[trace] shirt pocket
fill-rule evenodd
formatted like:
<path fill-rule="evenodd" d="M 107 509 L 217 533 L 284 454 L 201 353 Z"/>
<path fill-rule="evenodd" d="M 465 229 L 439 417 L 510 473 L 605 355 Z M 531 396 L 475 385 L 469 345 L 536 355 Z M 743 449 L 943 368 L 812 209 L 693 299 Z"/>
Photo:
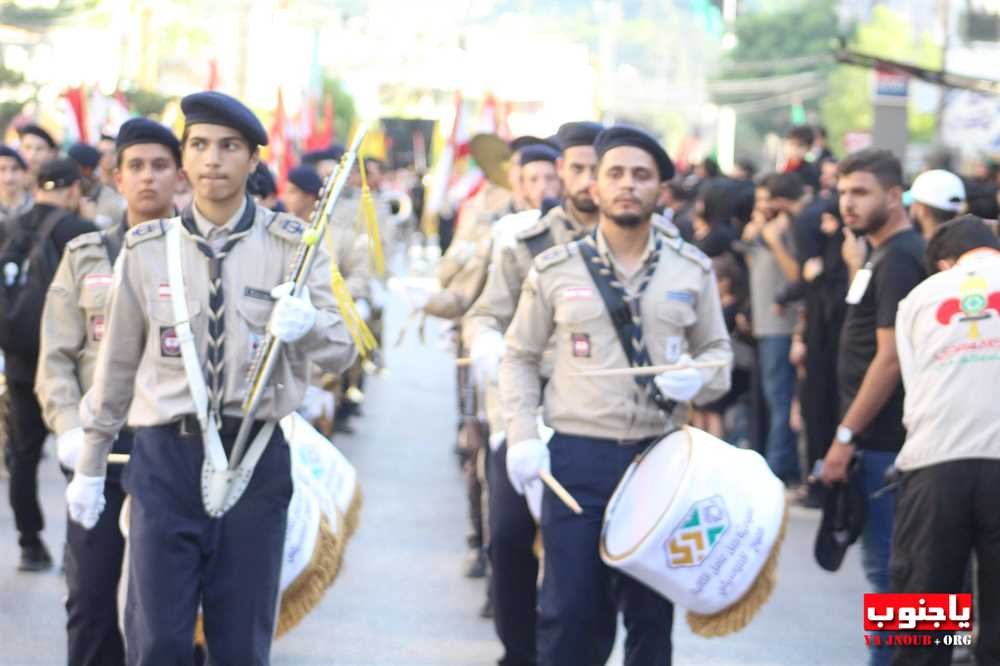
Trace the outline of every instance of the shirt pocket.
<path fill-rule="evenodd" d="M 183 364 L 180 343 L 177 333 L 177 320 L 170 300 L 151 301 L 149 308 L 149 329 L 147 339 L 147 356 L 154 358 L 157 369 L 164 368 L 183 373 Z M 197 342 L 204 331 L 202 325 L 203 314 L 200 302 L 188 300 L 187 304 L 190 326 Z M 199 349 L 199 364 L 203 364 L 204 360 Z"/>
<path fill-rule="evenodd" d="M 586 299 L 584 300 L 570 300 L 560 303 L 555 314 L 555 319 L 560 331 L 559 347 L 564 350 L 563 356 L 569 360 L 571 366 L 583 365 L 588 366 L 598 362 L 607 355 L 605 330 L 609 324 L 603 320 L 605 312 L 602 302 L 596 299 Z"/>
<path fill-rule="evenodd" d="M 263 342 L 267 328 L 275 303 L 274 301 L 244 296 L 237 301 L 236 308 L 241 321 L 246 327 L 245 349 L 246 353 L 239 359 L 242 363 L 251 364 L 259 347 Z"/>
<path fill-rule="evenodd" d="M 651 322 L 651 337 L 646 341 L 652 360 L 655 364 L 666 363 L 674 363 L 687 350 L 686 330 L 696 322 L 696 315 L 693 308 L 685 303 L 672 301 L 657 304 Z"/>
<path fill-rule="evenodd" d="M 80 291 L 78 301 L 79 308 L 84 313 L 86 329 L 86 341 L 88 345 L 102 342 L 105 332 L 107 306 L 110 290 L 109 286 L 85 286 Z"/>

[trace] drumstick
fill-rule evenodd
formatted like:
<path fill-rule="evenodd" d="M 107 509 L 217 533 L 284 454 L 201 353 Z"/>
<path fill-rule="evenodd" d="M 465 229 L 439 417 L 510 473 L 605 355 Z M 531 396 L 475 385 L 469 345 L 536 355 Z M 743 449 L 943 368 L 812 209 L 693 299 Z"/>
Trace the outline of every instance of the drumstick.
<path fill-rule="evenodd" d="M 467 367 L 472 365 L 472 360 L 468 357 L 460 357 L 456 359 L 456 367 Z"/>
<path fill-rule="evenodd" d="M 639 376 L 654 375 L 666 372 L 678 371 L 692 368 L 696 369 L 709 368 L 719 368 L 727 366 L 728 362 L 719 360 L 715 361 L 695 362 L 683 364 L 636 367 L 632 368 L 613 368 L 570 373 L 570 376 L 602 377 L 611 376 Z"/>
<path fill-rule="evenodd" d="M 115 453 L 109 453 L 107 460 L 109 464 L 126 464 L 129 462 L 130 456 L 129 454 Z"/>
<path fill-rule="evenodd" d="M 546 485 L 568 508 L 578 515 L 583 513 L 582 507 L 579 504 L 566 488 L 548 472 L 542 470 L 539 476 Z"/>

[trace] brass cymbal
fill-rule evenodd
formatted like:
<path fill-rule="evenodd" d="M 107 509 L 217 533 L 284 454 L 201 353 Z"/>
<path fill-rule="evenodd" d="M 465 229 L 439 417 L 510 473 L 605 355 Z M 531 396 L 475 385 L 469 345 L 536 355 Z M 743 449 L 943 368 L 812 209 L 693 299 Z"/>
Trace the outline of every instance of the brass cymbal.
<path fill-rule="evenodd" d="M 507 190 L 511 189 L 508 174 L 508 163 L 512 153 L 507 143 L 497 135 L 481 133 L 473 136 L 470 142 L 471 155 L 488 180 L 492 183 Z"/>

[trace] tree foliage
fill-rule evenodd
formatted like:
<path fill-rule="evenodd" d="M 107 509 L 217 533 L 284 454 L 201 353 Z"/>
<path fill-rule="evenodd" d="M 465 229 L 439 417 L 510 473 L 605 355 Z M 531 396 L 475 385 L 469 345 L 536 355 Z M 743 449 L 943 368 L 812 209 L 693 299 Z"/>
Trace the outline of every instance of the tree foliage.
<path fill-rule="evenodd" d="M 876 6 L 868 23 L 860 26 L 849 43 L 849 48 L 868 54 L 907 62 L 929 68 L 939 68 L 942 63 L 942 49 L 932 41 L 928 35 L 915 35 L 911 24 L 905 17 L 883 6 Z M 870 130 L 873 123 L 871 70 L 841 64 L 830 76 L 828 92 L 821 103 L 821 116 L 829 132 L 832 145 L 841 145 L 845 133 L 854 130 Z M 909 114 L 911 137 L 916 140 L 930 140 L 934 126 L 933 114 L 920 114 L 911 110 Z"/>
<path fill-rule="evenodd" d="M 98 0 L 59 0 L 52 6 L 39 6 L 36 2 L 26 6 L 15 1 L 8 1 L 0 4 L 0 24 L 10 25 L 23 29 L 33 31 L 43 31 L 59 21 L 69 17 L 77 12 L 95 7 Z"/>
<path fill-rule="evenodd" d="M 354 101 L 350 94 L 345 90 L 341 81 L 324 73 L 322 85 L 322 96 L 319 104 L 324 104 L 328 94 L 332 98 L 334 106 L 334 124 L 336 140 L 340 142 L 348 141 L 348 136 L 353 124 L 356 113 Z M 322 105 L 317 111 L 322 115 Z"/>

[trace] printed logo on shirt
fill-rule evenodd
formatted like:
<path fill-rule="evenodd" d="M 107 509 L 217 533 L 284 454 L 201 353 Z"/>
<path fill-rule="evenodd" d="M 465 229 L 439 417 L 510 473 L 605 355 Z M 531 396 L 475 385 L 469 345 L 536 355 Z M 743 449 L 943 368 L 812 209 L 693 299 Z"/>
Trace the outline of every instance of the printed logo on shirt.
<path fill-rule="evenodd" d="M 936 314 L 937 321 L 943 326 L 951 325 L 957 315 L 959 323 L 969 323 L 969 328 L 967 336 L 969 340 L 976 340 L 980 339 L 979 322 L 989 319 L 996 314 L 1000 314 L 1000 292 L 988 293 L 988 282 L 981 276 L 973 274 L 965 278 L 959 288 L 959 297 L 946 299 L 939 304 Z"/>
<path fill-rule="evenodd" d="M 165 283 L 161 283 L 158 288 L 158 294 L 159 298 L 164 299 L 171 299 L 171 290 L 169 284 Z"/>
<path fill-rule="evenodd" d="M 113 274 L 107 274 L 91 273 L 84 278 L 83 283 L 84 288 L 92 289 L 93 288 L 108 288 L 113 286 Z"/>
<path fill-rule="evenodd" d="M 171 327 L 160 327 L 160 347 L 161 357 L 170 358 L 177 358 L 181 356 L 180 345 L 175 328 Z"/>
<path fill-rule="evenodd" d="M 103 314 L 98 314 L 90 316 L 89 326 L 91 338 L 93 342 L 100 342 L 103 338 L 105 330 L 105 318 Z"/>
<path fill-rule="evenodd" d="M 563 301 L 585 300 L 594 299 L 594 289 L 590 287 L 568 287 L 560 291 Z"/>
<path fill-rule="evenodd" d="M 571 334 L 572 352 L 572 356 L 580 358 L 591 358 L 591 346 L 589 334 L 577 333 Z"/>

